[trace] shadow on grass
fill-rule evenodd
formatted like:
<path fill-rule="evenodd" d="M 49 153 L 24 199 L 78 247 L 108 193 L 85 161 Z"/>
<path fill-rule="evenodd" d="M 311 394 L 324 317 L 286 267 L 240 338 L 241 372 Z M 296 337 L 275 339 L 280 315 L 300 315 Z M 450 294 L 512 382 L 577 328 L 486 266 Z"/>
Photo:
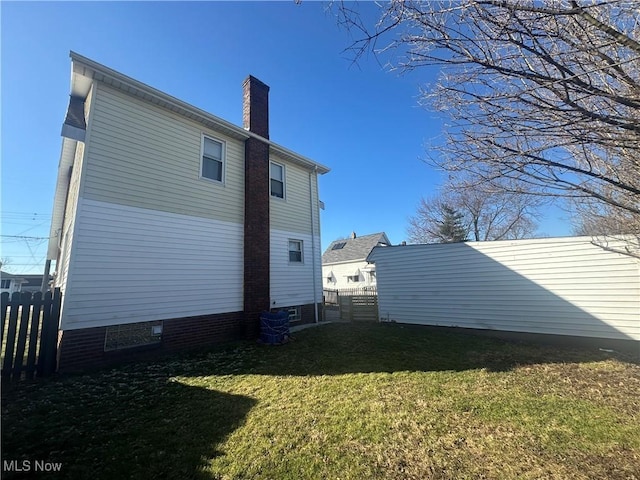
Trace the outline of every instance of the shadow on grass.
<path fill-rule="evenodd" d="M 311 376 L 412 371 L 430 372 L 475 370 L 504 371 L 529 364 L 595 362 L 611 358 L 611 354 L 594 348 L 580 348 L 508 341 L 417 326 L 394 324 L 330 324 L 297 332 L 290 344 L 269 347 L 250 342 L 238 342 L 196 354 L 174 356 L 157 361 L 123 366 L 107 371 L 9 386 L 2 390 L 2 478 L 157 479 L 211 479 L 203 470 L 212 458 L 225 453 L 216 450 L 245 420 L 258 400 L 248 397 L 190 385 L 191 378 L 228 375 L 234 380 L 240 375 Z M 61 473 L 35 472 L 36 462 L 61 462 Z M 21 468 L 23 472 L 7 471 L 10 465 Z"/>
<path fill-rule="evenodd" d="M 70 378 L 44 385 L 28 384 L 3 391 L 2 440 L 3 479 L 24 478 L 139 479 L 143 478 L 198 479 L 211 478 L 201 470 L 210 460 L 220 454 L 215 448 L 231 433 L 242 424 L 247 414 L 256 403 L 254 399 L 186 385 L 155 372 L 151 365 L 143 368 L 125 368 L 106 373 Z M 57 473 L 38 471 L 36 461 L 61 462 L 61 471 Z M 9 461 L 17 461 L 12 469 Z"/>
<path fill-rule="evenodd" d="M 192 358 L 191 364 L 185 365 L 185 375 L 209 375 L 244 374 L 289 375 L 299 376 L 408 371 L 459 371 L 481 369 L 492 371 L 507 371 L 519 366 L 534 364 L 594 362 L 616 357 L 617 354 L 603 351 L 594 346 L 552 345 L 494 338 L 423 326 L 396 324 L 341 324 L 335 323 L 307 329 L 293 334 L 293 342 L 280 346 L 268 346 L 244 343 Z M 634 361 L 633 357 L 617 356 L 626 361 Z"/>

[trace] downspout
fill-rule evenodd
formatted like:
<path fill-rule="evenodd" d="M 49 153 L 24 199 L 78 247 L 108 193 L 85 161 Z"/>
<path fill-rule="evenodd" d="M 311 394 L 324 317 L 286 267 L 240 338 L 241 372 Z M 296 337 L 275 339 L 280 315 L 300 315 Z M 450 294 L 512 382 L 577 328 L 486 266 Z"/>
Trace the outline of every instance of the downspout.
<path fill-rule="evenodd" d="M 313 283 L 314 318 L 316 324 L 319 322 L 318 304 L 317 297 L 316 261 L 315 234 L 314 208 L 312 182 L 312 173 L 316 173 L 316 186 L 317 184 L 317 166 L 315 166 L 313 171 L 309 171 L 309 185 L 310 199 L 311 237 L 312 259 Z"/>

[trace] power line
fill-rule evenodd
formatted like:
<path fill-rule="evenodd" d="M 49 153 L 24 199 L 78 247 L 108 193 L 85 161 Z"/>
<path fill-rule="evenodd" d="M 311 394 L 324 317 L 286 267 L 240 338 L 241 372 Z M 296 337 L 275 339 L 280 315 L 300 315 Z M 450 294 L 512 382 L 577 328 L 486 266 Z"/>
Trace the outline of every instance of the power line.
<path fill-rule="evenodd" d="M 27 212 L 4 211 L 3 210 L 2 212 L 1 210 L 0 215 L 4 215 L 8 214 L 15 215 L 34 216 L 38 215 L 39 216 L 52 216 L 52 214 L 48 213 Z"/>
<path fill-rule="evenodd" d="M 7 238 L 27 239 L 32 240 L 47 240 L 51 238 L 52 237 L 37 237 L 31 236 L 11 235 L 0 235 L 0 237 Z"/>

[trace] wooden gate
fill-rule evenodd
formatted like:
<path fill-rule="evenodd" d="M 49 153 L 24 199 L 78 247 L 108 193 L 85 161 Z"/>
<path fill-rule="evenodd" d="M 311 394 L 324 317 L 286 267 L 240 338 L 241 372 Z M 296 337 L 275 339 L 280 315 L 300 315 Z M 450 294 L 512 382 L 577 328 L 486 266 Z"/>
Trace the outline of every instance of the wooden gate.
<path fill-rule="evenodd" d="M 2 315 L 1 330 L 2 345 L 0 362 L 2 366 L 1 375 L 2 381 L 17 380 L 23 378 L 32 379 L 36 376 L 47 376 L 56 371 L 56 364 L 58 329 L 62 296 L 60 289 L 56 288 L 53 292 L 45 292 L 44 297 L 40 291 L 33 294 L 16 292 L 11 296 L 6 292 L 1 294 L 1 311 Z"/>

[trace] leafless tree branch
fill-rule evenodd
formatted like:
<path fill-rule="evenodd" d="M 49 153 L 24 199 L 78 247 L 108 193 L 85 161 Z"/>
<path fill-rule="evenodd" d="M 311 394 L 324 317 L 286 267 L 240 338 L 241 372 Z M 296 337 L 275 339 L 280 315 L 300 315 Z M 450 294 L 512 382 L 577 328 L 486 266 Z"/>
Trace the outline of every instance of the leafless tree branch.
<path fill-rule="evenodd" d="M 379 22 L 367 26 L 358 14 L 357 4 L 338 3 L 337 11 L 343 25 L 352 27 L 359 32 L 350 48 L 356 59 L 366 51 L 393 53 L 397 71 L 410 71 L 429 66 L 440 66 L 441 72 L 437 85 L 421 91 L 419 103 L 449 115 L 445 144 L 434 146 L 429 163 L 456 176 L 462 172 L 473 177 L 477 187 L 500 188 L 506 193 L 570 199 L 576 207 L 583 229 L 593 225 L 588 215 L 617 218 L 615 225 L 604 223 L 617 231 L 640 227 L 640 10 L 637 3 L 626 0 L 465 0 L 429 2 L 393 0 L 380 6 Z"/>

